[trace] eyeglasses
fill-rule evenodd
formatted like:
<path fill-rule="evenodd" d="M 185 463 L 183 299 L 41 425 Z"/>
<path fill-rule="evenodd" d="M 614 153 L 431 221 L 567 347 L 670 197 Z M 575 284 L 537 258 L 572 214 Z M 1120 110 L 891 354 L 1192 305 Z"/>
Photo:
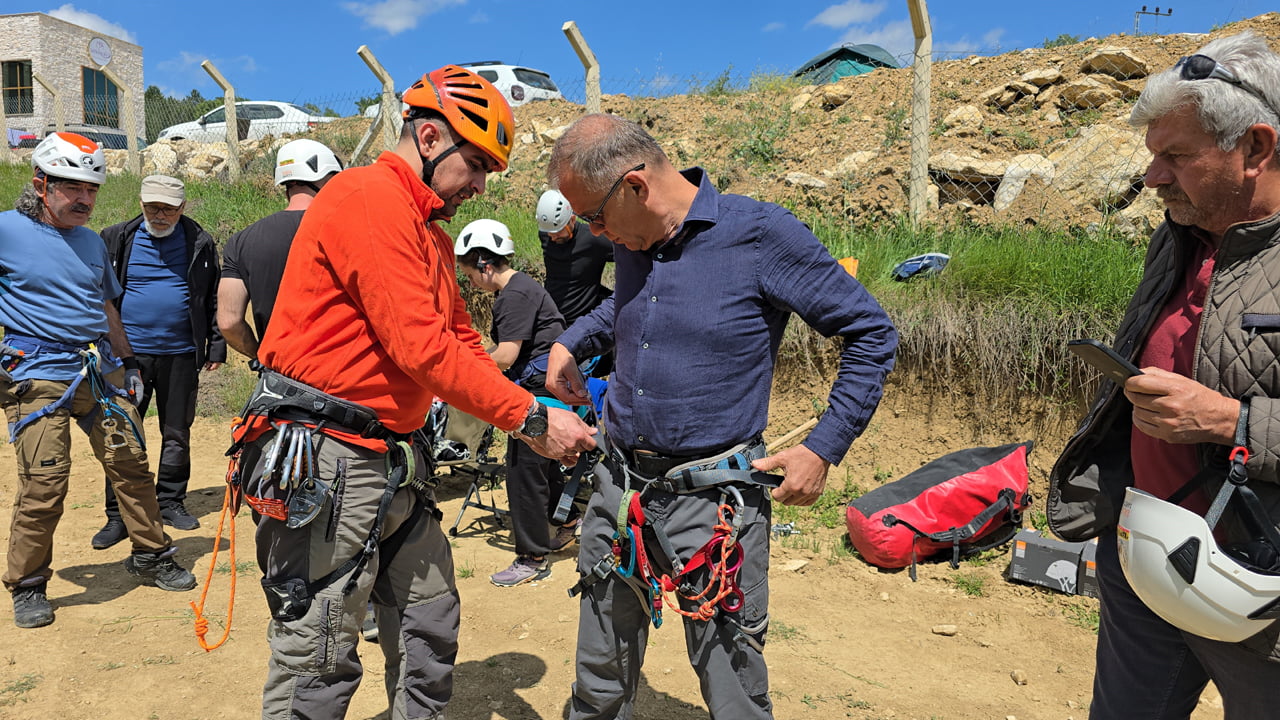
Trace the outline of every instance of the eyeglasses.
<path fill-rule="evenodd" d="M 589 215 L 579 216 L 582 221 L 586 222 L 590 226 L 604 226 L 602 218 L 606 205 L 620 186 L 626 176 L 633 172 L 639 171 L 645 169 L 646 163 L 641 163 L 624 172 L 613 184 L 597 208 L 595 212 Z"/>
<path fill-rule="evenodd" d="M 167 217 L 181 214 L 182 206 L 175 206 L 159 203 L 149 203 L 143 205 L 143 209 L 148 213 L 154 215 L 162 215 Z"/>
<path fill-rule="evenodd" d="M 1280 113 L 1257 88 L 1239 78 L 1234 71 L 1210 57 L 1200 54 L 1180 58 L 1174 65 L 1174 69 L 1180 69 L 1180 78 L 1189 81 L 1208 79 L 1217 79 L 1237 87 L 1249 93 L 1258 99 L 1270 110 L 1280 117 Z"/>

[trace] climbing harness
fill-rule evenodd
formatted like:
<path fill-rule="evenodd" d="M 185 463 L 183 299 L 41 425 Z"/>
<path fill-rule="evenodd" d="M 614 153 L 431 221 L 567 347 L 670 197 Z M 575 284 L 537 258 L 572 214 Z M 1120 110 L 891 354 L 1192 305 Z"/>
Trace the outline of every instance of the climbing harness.
<path fill-rule="evenodd" d="M 750 462 L 764 455 L 763 442 L 740 445 L 709 459 L 668 458 L 649 453 L 626 454 L 612 447 L 604 459 L 623 488 L 610 553 L 596 562 L 569 592 L 572 597 L 613 574 L 622 579 L 638 595 L 655 628 L 662 626 L 664 605 L 686 618 L 707 622 L 721 613 L 736 615 L 744 606 L 745 597 L 737 579 L 744 560 L 744 550 L 738 542 L 747 508 L 739 485 L 775 487 L 781 483 L 781 477 L 750 470 Z M 664 521 L 646 511 L 645 496 L 653 490 L 686 494 L 718 489 L 717 518 L 710 538 L 683 563 L 664 527 Z M 661 574 L 651 561 L 650 537 L 672 570 Z M 758 648 L 750 634 L 759 631 L 730 621 Z M 705 574 L 707 580 L 699 589 L 695 575 Z"/>
<path fill-rule="evenodd" d="M 19 433 L 31 424 L 64 408 L 69 408 L 81 384 L 88 380 L 92 396 L 97 407 L 95 411 L 79 418 L 77 422 L 86 433 L 96 418 L 104 432 L 104 444 L 109 449 L 118 449 L 128 444 L 125 428 L 131 433 L 141 448 L 145 450 L 145 437 L 129 413 L 117 404 L 115 397 L 129 398 L 127 391 L 110 384 L 101 372 L 102 352 L 95 342 L 80 346 L 9 334 L 6 339 L 17 341 L 32 342 L 50 350 L 80 356 L 81 369 L 61 396 L 47 405 L 14 422 L 9 423 L 10 443 L 15 442 Z"/>

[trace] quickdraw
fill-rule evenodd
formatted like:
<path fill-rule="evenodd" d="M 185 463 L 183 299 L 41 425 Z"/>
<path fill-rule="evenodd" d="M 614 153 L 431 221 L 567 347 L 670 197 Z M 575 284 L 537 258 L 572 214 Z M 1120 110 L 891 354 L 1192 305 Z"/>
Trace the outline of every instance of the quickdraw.
<path fill-rule="evenodd" d="M 89 382 L 92 395 L 101 415 L 99 423 L 104 432 L 104 445 L 111 450 L 127 446 L 128 440 L 124 433 L 117 426 L 117 418 L 122 418 L 142 449 L 146 449 L 144 436 L 130 415 L 115 402 L 113 396 L 118 395 L 127 397 L 127 393 L 112 386 L 105 380 L 100 370 L 101 355 L 94 343 L 90 343 L 88 349 L 80 351 L 83 365 L 82 372 Z"/>

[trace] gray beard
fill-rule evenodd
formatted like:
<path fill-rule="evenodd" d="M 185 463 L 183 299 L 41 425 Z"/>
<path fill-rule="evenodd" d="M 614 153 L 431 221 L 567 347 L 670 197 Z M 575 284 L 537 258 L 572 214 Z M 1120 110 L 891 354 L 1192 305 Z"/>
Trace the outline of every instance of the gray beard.
<path fill-rule="evenodd" d="M 149 234 L 154 238 L 163 238 L 172 234 L 175 230 L 177 226 L 176 222 L 163 231 L 157 231 L 148 220 L 144 219 L 144 227 Z"/>

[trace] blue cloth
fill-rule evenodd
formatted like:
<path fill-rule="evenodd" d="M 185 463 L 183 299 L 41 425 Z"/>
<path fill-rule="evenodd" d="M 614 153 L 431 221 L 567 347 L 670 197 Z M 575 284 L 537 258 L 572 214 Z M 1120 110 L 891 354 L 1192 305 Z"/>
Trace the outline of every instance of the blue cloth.
<path fill-rule="evenodd" d="M 32 220 L 16 211 L 0 212 L 0 324 L 10 333 L 80 346 L 99 341 L 108 331 L 104 303 L 121 295 L 121 289 L 112 271 L 102 239 L 93 231 L 83 226 L 62 230 Z M 9 343 L 28 353 L 11 374 L 15 381 L 31 378 L 70 382 L 82 369 L 79 353 L 26 343 Z M 118 365 L 106 358 L 102 372 L 110 372 Z"/>
<path fill-rule="evenodd" d="M 129 258 L 123 297 L 120 304 L 121 320 L 132 349 L 138 354 L 171 355 L 195 352 L 189 309 L 190 293 L 187 281 L 188 251 L 182 223 L 177 224 L 173 233 L 164 238 L 155 238 L 147 230 L 144 222 L 135 233 Z"/>
<path fill-rule="evenodd" d="M 615 294 L 574 324 L 558 339 L 580 360 L 613 347 L 617 361 L 605 399 L 604 422 L 612 442 L 626 449 L 648 449 L 674 456 L 697 456 L 754 439 L 765 430 L 774 363 L 786 323 L 792 311 L 823 335 L 843 337 L 839 372 L 829 397 L 829 407 L 803 444 L 831 463 L 839 462 L 872 416 L 892 365 L 898 337 L 888 317 L 867 290 L 842 268 L 806 226 L 781 206 L 717 192 L 700 167 L 682 172 L 699 189 L 688 213 L 673 238 L 642 252 L 616 247 Z"/>

